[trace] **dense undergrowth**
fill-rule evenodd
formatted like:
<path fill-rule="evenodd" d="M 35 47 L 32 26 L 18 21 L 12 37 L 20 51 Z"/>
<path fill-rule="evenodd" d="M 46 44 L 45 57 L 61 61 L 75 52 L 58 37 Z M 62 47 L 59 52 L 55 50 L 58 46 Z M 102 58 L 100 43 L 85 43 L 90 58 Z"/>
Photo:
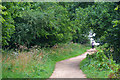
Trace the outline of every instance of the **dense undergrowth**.
<path fill-rule="evenodd" d="M 99 51 L 94 54 L 90 55 L 88 54 L 86 58 L 82 61 L 81 60 L 80 67 L 85 74 L 86 74 L 87 78 L 120 78 L 120 65 L 119 64 L 115 64 L 117 63 L 113 60 L 113 56 L 111 55 L 108 56 L 110 57 L 106 57 L 106 56 L 102 50 L 100 48 Z"/>
<path fill-rule="evenodd" d="M 12 51 L 9 51 L 5 50 L 3 54 L 2 61 L 2 78 L 49 78 L 51 75 L 54 69 L 55 63 L 58 61 L 62 60 L 76 56 L 77 56 L 83 53 L 88 49 L 90 48 L 90 47 L 83 45 L 71 43 L 67 44 L 60 44 L 54 47 L 50 48 L 42 48 L 42 49 L 38 46 L 39 47 L 35 46 L 33 48 L 29 49 L 31 51 L 24 51 L 20 52 L 20 51 L 15 52 L 11 50 Z"/>

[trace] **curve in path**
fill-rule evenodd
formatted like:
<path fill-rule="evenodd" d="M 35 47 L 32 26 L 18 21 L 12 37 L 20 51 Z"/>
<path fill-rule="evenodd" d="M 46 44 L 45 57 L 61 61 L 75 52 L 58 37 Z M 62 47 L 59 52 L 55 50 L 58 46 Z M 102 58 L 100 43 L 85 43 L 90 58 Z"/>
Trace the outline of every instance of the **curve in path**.
<path fill-rule="evenodd" d="M 92 54 L 96 52 L 96 49 L 89 49 L 91 50 L 86 50 L 88 51 L 83 54 L 79 56 L 64 60 L 60 61 L 56 63 L 54 72 L 53 73 L 50 78 L 86 78 L 86 76 L 82 71 L 81 69 L 80 71 L 79 65 L 81 61 L 85 58 L 87 54 Z"/>

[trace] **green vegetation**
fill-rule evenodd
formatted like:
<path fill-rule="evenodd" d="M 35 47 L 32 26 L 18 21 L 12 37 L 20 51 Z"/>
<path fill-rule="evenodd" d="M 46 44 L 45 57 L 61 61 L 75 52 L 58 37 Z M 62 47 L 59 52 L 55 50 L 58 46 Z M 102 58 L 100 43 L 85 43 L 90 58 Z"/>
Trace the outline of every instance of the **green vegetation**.
<path fill-rule="evenodd" d="M 105 2 L 97 3 L 98 2 L 94 3 L 94 5 L 89 5 L 88 7 L 84 8 L 79 7 L 76 11 L 78 16 L 76 20 L 77 22 L 78 20 L 81 24 L 80 25 L 85 28 L 89 27 L 89 28 L 97 35 L 93 38 L 102 45 L 106 45 L 107 50 L 106 55 L 109 54 L 111 49 L 114 51 L 110 53 L 113 54 L 113 59 L 116 60 L 117 63 L 119 63 L 120 58 L 119 60 L 120 53 L 119 55 L 120 49 L 120 37 L 119 39 L 120 34 L 119 19 L 120 15 L 119 10 L 119 5 L 118 8 L 116 4 L 111 2 L 103 3 Z M 117 7 L 117 8 L 118 9 L 115 8 Z"/>
<path fill-rule="evenodd" d="M 89 11 L 88 14 L 92 15 L 91 21 L 92 25 L 91 27 L 92 29 L 96 34 L 95 39 L 99 41 L 101 44 L 102 45 L 101 48 L 97 48 L 99 51 L 96 53 L 92 55 L 87 55 L 87 58 L 83 60 L 80 64 L 80 67 L 87 76 L 89 78 L 120 78 L 120 64 L 119 66 L 120 58 L 119 60 L 120 53 L 119 55 L 120 47 L 119 35 L 120 29 L 119 24 L 120 24 L 118 19 L 117 16 L 120 16 L 119 13 L 115 12 L 115 10 L 119 11 L 120 6 L 119 5 L 115 8 L 116 7 L 111 6 L 112 10 L 111 8 L 110 10 L 105 7 L 110 7 L 111 3 L 110 4 L 108 3 L 104 5 L 103 4 L 105 3 L 100 3 L 99 5 L 93 6 L 91 7 L 94 7 L 90 9 L 90 13 Z M 101 15 L 98 15 L 97 11 L 101 11 L 98 13 Z M 96 20 L 97 19 L 100 21 L 95 22 Z M 104 12 L 105 13 L 104 16 L 100 16 L 103 15 Z M 103 20 L 106 22 L 101 21 Z M 92 9 L 94 11 L 91 11 Z M 107 20 L 104 20 L 105 18 Z M 115 23 L 114 24 L 114 25 L 111 24 Z M 93 21 L 92 19 L 93 17 Z M 113 19 L 114 17 L 114 21 Z M 103 9 L 100 9 L 101 8 Z"/>
<path fill-rule="evenodd" d="M 105 57 L 107 56 L 102 52 L 104 51 L 100 50 L 99 51 L 91 55 L 88 54 L 86 58 L 82 61 L 80 63 L 80 69 L 82 69 L 82 70 L 87 76 L 87 78 L 119 78 L 120 76 L 120 66 L 118 63 L 117 65 L 115 61 L 113 61 L 113 59 L 112 55 L 109 55 L 109 57 Z"/>
<path fill-rule="evenodd" d="M 80 26 L 75 25 L 74 20 L 71 20 L 71 16 L 75 14 L 67 9 L 71 8 L 70 7 L 70 3 L 67 3 L 66 6 L 62 6 L 64 5 L 59 3 L 55 3 L 49 2 L 51 3 L 42 2 L 44 3 L 38 2 L 28 2 L 24 3 L 20 2 L 3 2 L 2 5 L 3 11 L 4 13 L 2 17 L 4 22 L 3 23 L 2 28 L 3 26 L 2 33 L 2 38 L 3 48 L 17 48 L 21 45 L 24 45 L 30 48 L 30 47 L 35 45 L 39 45 L 42 47 L 46 46 L 50 47 L 55 45 L 57 43 L 63 43 L 70 42 L 72 39 L 74 42 L 83 43 L 89 43 L 89 41 L 87 37 L 86 37 L 88 34 L 82 32 L 84 32 L 83 28 Z M 81 38 L 81 40 L 77 41 L 76 40 Z M 73 6 L 75 6 L 75 3 L 73 3 Z M 78 30 L 79 28 L 79 32 L 78 34 Z M 71 14 L 68 13 L 71 12 Z M 87 35 L 86 36 L 82 36 L 85 35 Z M 6 15 L 5 13 L 6 11 Z M 84 31 L 86 32 L 86 30 Z M 10 24 L 12 25 L 9 25 Z M 88 33 L 88 30 L 87 32 Z"/>
<path fill-rule="evenodd" d="M 0 49 L 2 44 L 3 52 L 3 77 L 49 77 L 51 74 L 54 68 L 55 62 L 75 56 L 79 55 L 80 53 L 84 53 L 86 49 L 86 46 L 82 46 L 82 47 L 77 44 L 66 44 L 71 42 L 75 43 L 84 44 L 88 44 L 89 42 L 88 36 L 90 31 L 92 31 L 96 34 L 93 38 L 102 45 L 102 48 L 99 50 L 104 52 L 99 52 L 93 55 L 89 55 L 86 59 L 81 62 L 81 67 L 86 74 L 91 71 L 92 72 L 97 74 L 91 74 L 90 73 L 91 77 L 120 77 L 118 76 L 120 75 L 116 76 L 116 74 L 120 73 L 118 65 L 120 62 L 119 54 L 120 50 L 120 19 L 119 21 L 120 15 L 120 5 L 119 3 L 109 2 L 94 2 L 90 3 L 72 2 L 71 3 L 67 2 L 23 2 L 2 2 L 0 5 L 0 9 L 1 9 L 0 13 L 0 17 L 2 26 L 0 33 L 0 42 L 3 41 L 0 44 Z M 108 65 L 116 67 L 116 69 L 111 69 L 113 68 Z M 40 46 L 40 48 L 36 47 L 33 48 L 33 46 Z M 87 67 L 82 67 L 82 65 L 86 66 Z M 113 58 L 110 58 L 112 54 Z M 109 61 L 110 59 L 111 63 Z M 90 77 L 89 74 L 88 77 Z"/>
<path fill-rule="evenodd" d="M 49 78 L 51 75 L 54 69 L 55 65 L 56 62 L 62 60 L 67 59 L 72 57 L 77 56 L 83 53 L 88 49 L 89 49 L 91 48 L 83 45 L 71 43 L 68 44 L 61 44 L 57 45 L 57 49 L 56 47 L 48 48 L 42 48 L 42 50 L 39 46 L 35 46 L 32 48 L 28 50 L 31 50 L 27 52 L 25 51 L 19 52 L 19 51 L 15 53 L 15 52 L 11 50 L 12 51 L 6 51 L 4 52 L 2 62 L 3 62 L 2 75 L 3 78 Z"/>

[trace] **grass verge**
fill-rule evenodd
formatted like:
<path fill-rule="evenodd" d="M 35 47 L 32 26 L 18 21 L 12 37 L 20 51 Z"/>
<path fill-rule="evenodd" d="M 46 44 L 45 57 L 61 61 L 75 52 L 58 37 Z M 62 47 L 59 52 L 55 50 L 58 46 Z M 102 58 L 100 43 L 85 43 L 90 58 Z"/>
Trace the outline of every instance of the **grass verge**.
<path fill-rule="evenodd" d="M 71 43 L 72 44 L 59 44 L 57 48 L 42 48 L 42 49 L 39 47 L 34 47 L 29 50 L 31 51 L 25 52 L 27 51 L 18 52 L 20 51 L 15 52 L 11 50 L 12 51 L 4 51 L 2 61 L 2 78 L 49 78 L 51 75 L 54 69 L 55 64 L 58 60 L 59 61 L 73 57 L 77 56 L 84 53 L 87 49 L 90 49 L 90 47 L 83 45 Z"/>
<path fill-rule="evenodd" d="M 86 73 L 87 78 L 120 78 L 120 65 L 115 63 L 115 61 L 113 61 L 113 57 L 111 56 L 108 57 L 110 58 L 106 57 L 106 56 L 103 51 L 100 51 L 100 50 L 96 53 L 91 55 L 87 55 L 87 56 L 84 60 L 80 62 L 80 70 L 81 68 L 84 73 L 85 75 Z"/>

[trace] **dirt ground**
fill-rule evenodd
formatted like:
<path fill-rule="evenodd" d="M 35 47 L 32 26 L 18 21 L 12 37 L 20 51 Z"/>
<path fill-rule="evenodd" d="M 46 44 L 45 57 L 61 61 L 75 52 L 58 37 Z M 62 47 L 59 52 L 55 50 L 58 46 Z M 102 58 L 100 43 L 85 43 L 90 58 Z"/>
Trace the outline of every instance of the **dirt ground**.
<path fill-rule="evenodd" d="M 81 61 L 85 58 L 87 54 L 92 54 L 97 51 L 95 50 L 97 49 L 89 49 L 91 50 L 86 50 L 88 51 L 83 54 L 79 56 L 68 59 L 61 61 L 57 62 L 55 66 L 55 69 L 53 73 L 49 79 L 52 78 L 86 78 L 86 76 L 82 71 L 82 69 L 81 71 L 79 66 Z"/>

